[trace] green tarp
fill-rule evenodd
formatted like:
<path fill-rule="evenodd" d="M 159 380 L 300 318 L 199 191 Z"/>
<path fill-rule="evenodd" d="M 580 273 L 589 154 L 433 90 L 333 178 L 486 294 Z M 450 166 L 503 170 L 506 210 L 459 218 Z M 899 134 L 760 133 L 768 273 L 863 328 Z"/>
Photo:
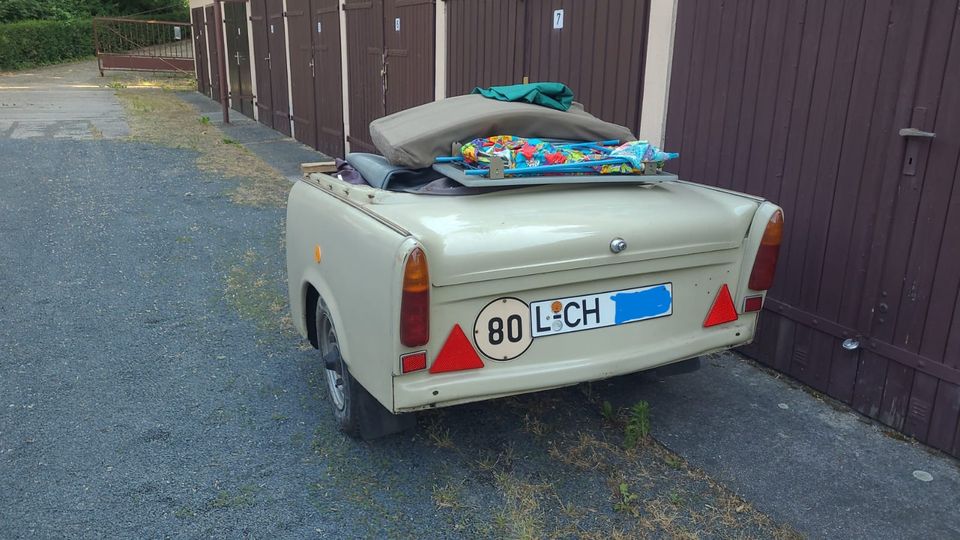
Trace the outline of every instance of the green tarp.
<path fill-rule="evenodd" d="M 471 92 L 492 99 L 513 102 L 524 102 L 547 107 L 562 111 L 567 111 L 573 102 L 574 95 L 571 89 L 562 83 L 554 82 L 533 83 L 483 88 L 477 87 Z"/>

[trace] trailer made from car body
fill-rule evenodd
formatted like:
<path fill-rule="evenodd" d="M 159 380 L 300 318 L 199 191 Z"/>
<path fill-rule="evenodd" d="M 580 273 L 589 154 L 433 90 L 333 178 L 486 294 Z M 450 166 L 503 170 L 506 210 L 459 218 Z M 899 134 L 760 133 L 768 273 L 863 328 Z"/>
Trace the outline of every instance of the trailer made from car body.
<path fill-rule="evenodd" d="M 751 342 L 766 290 L 771 286 L 783 224 L 782 210 L 764 199 L 671 178 L 647 181 L 526 186 L 466 195 L 444 196 L 396 191 L 345 182 L 333 175 L 314 173 L 293 185 L 287 206 L 287 253 L 290 305 L 295 328 L 322 352 L 331 396 L 341 429 L 366 438 L 401 429 L 412 421 L 402 413 L 560 387 L 651 369 Z"/>

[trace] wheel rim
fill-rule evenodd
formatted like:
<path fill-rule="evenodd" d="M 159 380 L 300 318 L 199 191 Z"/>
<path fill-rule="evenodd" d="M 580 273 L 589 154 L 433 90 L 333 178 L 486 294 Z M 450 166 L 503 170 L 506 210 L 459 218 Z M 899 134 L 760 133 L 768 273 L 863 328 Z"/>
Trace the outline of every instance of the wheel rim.
<path fill-rule="evenodd" d="M 321 358 L 333 351 L 339 352 L 339 346 L 336 335 L 335 329 L 327 313 L 324 312 L 319 331 Z M 327 382 L 328 390 L 335 408 L 339 411 L 345 410 L 344 409 L 346 399 L 344 389 L 344 382 L 340 374 L 334 370 L 325 368 L 325 377 Z M 341 362 L 341 371 L 343 370 L 342 361 Z"/>

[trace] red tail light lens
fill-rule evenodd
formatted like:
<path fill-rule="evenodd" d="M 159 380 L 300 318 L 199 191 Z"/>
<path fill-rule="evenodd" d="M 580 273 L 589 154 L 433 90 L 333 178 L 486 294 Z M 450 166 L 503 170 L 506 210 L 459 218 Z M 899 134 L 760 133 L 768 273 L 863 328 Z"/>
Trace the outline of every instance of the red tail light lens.
<path fill-rule="evenodd" d="M 783 213 L 778 209 L 770 219 L 763 234 L 749 280 L 748 287 L 753 290 L 762 291 L 772 288 L 783 232 Z"/>
<path fill-rule="evenodd" d="M 429 293 L 430 285 L 426 256 L 420 248 L 416 248 L 408 255 L 405 265 L 403 280 L 400 320 L 400 340 L 403 345 L 409 347 L 416 347 L 425 345 L 429 340 Z"/>

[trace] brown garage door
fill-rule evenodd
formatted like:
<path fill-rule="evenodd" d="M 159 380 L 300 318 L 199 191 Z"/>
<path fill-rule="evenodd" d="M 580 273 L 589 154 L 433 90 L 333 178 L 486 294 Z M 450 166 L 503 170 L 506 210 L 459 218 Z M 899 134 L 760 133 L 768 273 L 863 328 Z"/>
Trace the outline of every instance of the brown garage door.
<path fill-rule="evenodd" d="M 434 100 L 434 51 L 435 23 L 434 6 L 432 0 L 346 0 L 344 6 L 347 16 L 347 41 L 350 133 L 348 137 L 352 151 L 376 152 L 369 135 L 369 122 L 387 114 Z"/>
<path fill-rule="evenodd" d="M 647 35 L 648 2 L 640 0 L 599 0 L 592 2 L 577 0 L 526 0 L 526 26 L 525 35 L 526 71 L 529 81 L 558 81 L 566 83 L 588 111 L 601 118 L 630 128 L 635 134 L 639 129 Z"/>
<path fill-rule="evenodd" d="M 312 24 L 309 0 L 287 0 L 287 14 L 289 34 L 290 75 L 292 102 L 293 134 L 296 139 L 316 149 L 317 144 L 315 120 L 314 77 L 316 69 L 312 48 Z"/>
<path fill-rule="evenodd" d="M 286 33 L 284 21 L 284 11 L 283 0 L 266 0 L 268 38 L 270 55 L 270 75 L 272 98 L 273 127 L 286 135 L 290 135 L 290 111 L 288 89 L 288 75 Z"/>
<path fill-rule="evenodd" d="M 339 0 L 313 0 L 312 17 L 312 26 L 314 30 L 313 49 L 315 65 L 319 67 L 319 75 L 315 79 L 315 102 L 317 135 L 317 149 L 332 157 L 344 157 L 344 128 L 343 121 Z"/>
<path fill-rule="evenodd" d="M 369 134 L 369 122 L 385 115 L 385 109 L 382 72 L 383 68 L 383 0 L 346 0 L 344 4 L 347 23 L 347 47 L 350 132 L 348 136 L 352 152 L 376 152 Z"/>
<path fill-rule="evenodd" d="M 207 61 L 206 46 L 206 36 L 204 16 L 204 10 L 201 6 L 191 10 L 193 34 L 195 65 L 198 91 L 203 94 L 209 95 L 209 66 Z"/>
<path fill-rule="evenodd" d="M 287 87 L 286 49 L 283 13 L 283 0 L 251 0 L 250 5 L 254 47 L 254 63 L 256 67 L 257 90 L 256 103 L 259 121 L 285 134 L 290 135 Z"/>
<path fill-rule="evenodd" d="M 205 15 L 205 19 L 206 33 L 208 37 L 206 41 L 207 45 L 207 55 L 210 68 L 210 76 L 209 96 L 216 101 L 220 102 L 220 84 L 219 61 L 216 45 L 216 27 L 214 7 L 212 5 L 204 7 Z"/>
<path fill-rule="evenodd" d="M 627 126 L 636 132 L 639 126 L 646 47 L 649 0 L 527 0 L 520 2 L 505 0 L 448 0 L 447 63 L 447 95 L 467 94 L 473 87 L 541 81 L 565 82 L 589 111 L 606 120 Z"/>
<path fill-rule="evenodd" d="M 385 71 L 383 87 L 385 92 L 385 113 L 389 114 L 434 100 L 435 91 L 435 9 L 433 0 L 384 0 L 384 45 Z"/>
<path fill-rule="evenodd" d="M 475 87 L 515 84 L 522 81 L 524 74 L 524 49 L 525 3 L 517 0 L 447 0 L 447 71 L 446 92 L 448 96 L 468 94 Z"/>
<path fill-rule="evenodd" d="M 270 71 L 271 53 L 269 45 L 269 25 L 266 6 L 266 0 L 250 0 L 250 16 L 254 50 L 253 57 L 256 75 L 256 83 L 257 93 L 255 103 L 258 119 L 262 123 L 270 127 L 274 127 L 272 87 Z"/>
<path fill-rule="evenodd" d="M 224 19 L 224 31 L 228 58 L 226 63 L 227 67 L 232 108 L 253 119 L 253 100 L 252 83 L 246 8 L 245 3 L 233 2 L 223 3 Z"/>
<path fill-rule="evenodd" d="M 768 364 L 932 446 L 960 456 L 960 311 L 957 300 L 960 289 L 960 122 L 960 3 L 955 0 L 811 0 L 804 2 L 748 2 L 709 3 L 680 0 L 665 147 L 681 153 L 675 170 L 688 179 L 763 195 L 785 207 L 787 226 L 777 279 L 766 306 L 757 342 L 747 352 Z"/>

